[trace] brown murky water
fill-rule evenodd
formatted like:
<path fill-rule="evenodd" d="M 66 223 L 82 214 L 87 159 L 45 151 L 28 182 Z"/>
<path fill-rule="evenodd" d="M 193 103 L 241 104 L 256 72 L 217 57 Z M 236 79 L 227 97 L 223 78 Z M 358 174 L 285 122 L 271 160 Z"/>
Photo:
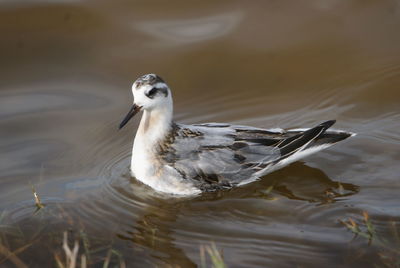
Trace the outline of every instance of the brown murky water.
<path fill-rule="evenodd" d="M 157 266 L 192 267 L 201 264 L 200 247 L 214 243 L 223 255 L 226 264 L 232 267 L 355 267 L 398 265 L 400 261 L 399 225 L 400 221 L 400 1 L 343 1 L 339 0 L 234 2 L 228 1 L 175 2 L 155 1 L 9 1 L 0 3 L 0 243 L 0 267 L 13 267 L 18 260 L 31 267 L 55 267 L 55 254 L 63 258 L 61 244 L 63 232 L 69 231 L 70 247 L 74 236 L 80 243 L 79 255 L 86 254 L 91 265 L 101 267 L 110 252 L 112 266 L 123 262 L 129 267 L 153 267 Z M 356 132 L 358 136 L 274 173 L 251 185 L 225 192 L 188 199 L 164 198 L 129 176 L 130 151 L 138 120 L 118 132 L 117 126 L 131 104 L 130 85 L 138 76 L 150 72 L 160 74 L 173 89 L 176 120 L 184 123 L 229 122 L 264 127 L 308 127 L 328 119 L 338 119 L 336 127 Z M 364 230 L 362 211 L 368 212 L 376 233 L 370 242 L 361 235 L 356 237 L 339 221 L 351 218 Z M 30 184 L 34 186 L 46 207 L 36 212 Z"/>

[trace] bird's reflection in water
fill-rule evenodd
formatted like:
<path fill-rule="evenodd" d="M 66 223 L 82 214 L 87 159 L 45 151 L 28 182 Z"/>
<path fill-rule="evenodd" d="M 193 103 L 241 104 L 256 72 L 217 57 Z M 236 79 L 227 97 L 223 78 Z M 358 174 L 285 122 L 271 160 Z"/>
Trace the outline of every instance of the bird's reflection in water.
<path fill-rule="evenodd" d="M 177 267 L 198 267 L 195 263 L 186 256 L 185 252 L 174 243 L 172 227 L 173 223 L 177 221 L 177 215 L 179 215 L 179 209 L 175 210 L 169 206 L 167 207 L 163 205 L 157 208 L 153 207 L 146 210 L 139 220 L 137 220 L 130 230 L 115 235 L 120 239 L 130 241 L 136 246 L 139 245 L 152 250 L 152 257 L 160 261 L 160 264 L 173 264 Z"/>
<path fill-rule="evenodd" d="M 196 265 L 177 244 L 174 235 L 174 231 L 180 224 L 176 224 L 178 217 L 182 216 L 195 215 L 199 213 L 205 213 L 204 208 L 200 210 L 202 202 L 206 202 L 206 207 L 210 207 L 210 201 L 225 200 L 223 201 L 254 198 L 265 198 L 266 195 L 278 195 L 285 198 L 298 200 L 302 200 L 308 202 L 316 202 L 320 204 L 332 203 L 359 192 L 359 187 L 355 185 L 332 180 L 322 171 L 316 168 L 310 167 L 300 162 L 297 162 L 284 169 L 275 172 L 264 177 L 259 181 L 248 185 L 227 191 L 209 193 L 193 198 L 163 199 L 152 200 L 158 205 L 152 204 L 143 210 L 141 216 L 129 230 L 122 230 L 116 235 L 120 239 L 131 241 L 136 245 L 140 245 L 144 247 L 149 248 L 154 252 L 153 257 L 157 259 L 162 263 L 169 264 L 173 263 L 181 267 L 195 267 Z M 265 189 L 269 189 L 267 194 Z"/>
<path fill-rule="evenodd" d="M 310 167 L 300 162 L 296 162 L 289 167 L 278 171 L 272 174 L 274 183 L 272 185 L 275 193 L 286 197 L 290 199 L 302 200 L 310 202 L 317 202 L 321 204 L 335 202 L 342 199 L 344 197 L 353 195 L 359 191 L 359 187 L 354 184 L 331 180 L 324 172 L 319 169 Z M 266 181 L 268 180 L 266 176 Z"/>
<path fill-rule="evenodd" d="M 359 187 L 354 184 L 331 180 L 324 172 L 319 169 L 308 166 L 301 162 L 296 163 L 267 175 L 260 180 L 244 186 L 228 191 L 224 191 L 213 193 L 207 193 L 195 199 L 198 200 L 213 200 L 225 198 L 247 198 L 264 197 L 269 194 L 279 195 L 290 199 L 301 200 L 309 202 L 319 202 L 320 204 L 336 202 L 347 196 L 351 196 L 359 191 Z"/>

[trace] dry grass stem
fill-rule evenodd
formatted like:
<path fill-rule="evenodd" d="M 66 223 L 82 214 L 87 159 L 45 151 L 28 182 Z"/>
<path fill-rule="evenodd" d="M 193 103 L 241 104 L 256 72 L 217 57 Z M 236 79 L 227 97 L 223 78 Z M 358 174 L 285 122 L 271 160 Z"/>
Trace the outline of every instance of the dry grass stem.
<path fill-rule="evenodd" d="M 44 206 L 41 202 L 39 196 L 36 191 L 33 185 L 31 185 L 32 189 L 32 194 L 33 192 L 36 207 L 39 209 L 43 208 Z"/>
<path fill-rule="evenodd" d="M 11 253 L 11 254 L 16 255 L 17 255 L 22 252 L 26 250 L 25 249 L 29 248 L 32 244 L 33 243 L 28 243 L 30 244 L 27 244 L 17 249 L 12 252 Z M 2 264 L 6 259 L 7 261 L 7 257 L 2 260 L 0 260 L 0 264 Z M 4 246 L 0 244 L 0 246 L 1 246 L 5 247 Z M 0 251 L 1 253 L 1 248 Z"/>
<path fill-rule="evenodd" d="M 86 268 L 87 266 L 87 260 L 85 255 L 83 253 L 81 256 L 81 268 Z"/>
<path fill-rule="evenodd" d="M 21 260 L 17 257 L 15 252 L 12 252 L 1 244 L 0 245 L 0 254 L 1 254 L 6 257 L 5 258 L 10 260 L 16 267 L 21 268 L 27 268 L 28 266 Z"/>
<path fill-rule="evenodd" d="M 212 265 L 213 268 L 227 268 L 227 266 L 224 261 L 222 255 L 214 243 L 210 243 L 212 244 L 208 246 L 202 246 L 201 245 L 200 250 L 201 268 L 206 268 L 206 261 L 205 252 L 207 252 L 209 257 L 210 257 Z"/>
<path fill-rule="evenodd" d="M 66 268 L 75 268 L 76 266 L 76 261 L 78 254 L 79 246 L 78 241 L 75 241 L 73 249 L 71 250 L 68 245 L 68 239 L 67 232 L 64 232 L 63 244 L 63 248 L 66 256 Z"/>

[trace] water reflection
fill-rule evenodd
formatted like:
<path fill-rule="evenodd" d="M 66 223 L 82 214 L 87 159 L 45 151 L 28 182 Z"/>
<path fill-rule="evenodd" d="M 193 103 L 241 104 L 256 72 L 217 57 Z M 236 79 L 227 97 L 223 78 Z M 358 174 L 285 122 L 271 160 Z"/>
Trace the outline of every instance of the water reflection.
<path fill-rule="evenodd" d="M 176 45 L 179 44 L 184 44 L 211 40 L 226 35 L 233 31 L 243 17 L 243 13 L 238 11 L 234 12 L 230 12 L 217 15 L 204 17 L 200 18 L 190 19 L 157 20 L 145 21 L 135 24 L 135 27 L 139 30 L 157 39 L 157 42 L 162 42 Z"/>
<path fill-rule="evenodd" d="M 127 215 L 141 215 L 132 223 L 125 225 L 124 229 L 117 231 L 116 236 L 120 239 L 154 250 L 153 256 L 164 264 L 174 263 L 184 267 L 193 267 L 195 263 L 179 245 L 182 243 L 186 245 L 195 240 L 200 244 L 207 244 L 216 239 L 229 240 L 233 243 L 246 240 L 246 235 L 240 232 L 232 234 L 228 238 L 223 235 L 227 226 L 211 224 L 203 227 L 204 219 L 208 222 L 215 217 L 216 222 L 220 221 L 221 217 L 230 222 L 238 221 L 247 224 L 251 222 L 265 222 L 267 217 L 274 217 L 276 222 L 285 221 L 281 218 L 286 218 L 289 210 L 285 201 L 280 198 L 323 204 L 331 204 L 357 193 L 360 188 L 355 185 L 331 180 L 325 173 L 318 169 L 310 167 L 301 163 L 296 163 L 285 169 L 273 173 L 252 185 L 216 193 L 210 193 L 194 198 L 179 198 L 175 200 L 152 197 L 141 210 L 137 212 L 137 206 L 125 207 Z M 139 198 L 130 191 L 126 191 L 119 182 L 116 190 L 120 196 L 119 200 L 130 200 L 134 203 Z M 244 199 L 254 200 L 254 198 L 267 201 L 263 208 L 256 208 L 235 204 L 238 199 L 245 203 Z M 278 234 L 267 226 L 263 231 L 263 236 L 273 236 L 275 240 L 286 241 L 288 234 Z M 185 237 L 185 242 L 178 242 L 176 233 L 183 232 Z M 215 212 L 222 213 L 221 216 L 216 216 Z M 264 189 L 273 189 L 267 193 Z M 135 189 L 139 186 L 134 182 Z M 305 213 L 306 218 L 311 213 Z M 231 203 L 232 207 L 224 204 Z M 133 208 L 132 213 L 128 212 Z M 319 234 L 319 230 L 315 235 Z"/>
<path fill-rule="evenodd" d="M 188 257 L 186 255 L 183 249 L 178 247 L 175 243 L 174 234 L 174 224 L 176 221 L 179 214 L 179 210 L 175 210 L 171 207 L 162 206 L 159 208 L 153 207 L 143 211 L 142 215 L 130 229 L 126 231 L 122 230 L 115 235 L 120 239 L 132 242 L 133 247 L 139 245 L 153 250 L 153 257 L 159 260 L 163 264 L 173 263 L 182 267 L 197 267 L 195 263 Z"/>
<path fill-rule="evenodd" d="M 359 192 L 359 187 L 354 184 L 331 180 L 322 170 L 315 168 L 309 167 L 299 162 L 298 162 L 291 165 L 289 168 L 280 170 L 273 174 L 275 178 L 274 190 L 277 193 L 291 199 L 301 200 L 311 202 L 316 202 L 320 204 L 336 202 L 336 201 L 343 200 L 343 197 L 347 197 Z M 303 174 L 300 176 L 295 174 Z"/>

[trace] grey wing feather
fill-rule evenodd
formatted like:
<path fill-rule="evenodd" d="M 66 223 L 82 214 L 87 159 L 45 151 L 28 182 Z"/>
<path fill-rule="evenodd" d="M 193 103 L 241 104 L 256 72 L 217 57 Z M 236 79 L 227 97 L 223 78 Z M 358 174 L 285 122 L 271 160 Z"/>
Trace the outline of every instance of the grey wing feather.
<path fill-rule="evenodd" d="M 175 168 L 184 178 L 192 180 L 200 187 L 209 187 L 213 188 L 218 187 L 230 187 L 234 185 L 239 184 L 242 180 L 247 179 L 260 169 L 256 166 L 278 160 L 281 155 L 279 149 L 273 146 L 265 146 L 278 143 L 281 139 L 275 139 L 275 135 L 281 135 L 281 133 L 268 132 L 262 129 L 234 126 L 227 124 L 201 124 L 199 125 L 177 125 L 177 129 L 173 143 L 170 144 L 167 151 L 164 155 L 165 160 Z"/>
<path fill-rule="evenodd" d="M 335 121 L 331 120 L 323 123 L 313 128 L 299 131 L 285 131 L 281 129 L 270 130 L 236 125 L 212 123 L 189 125 L 176 125 L 173 141 L 167 147 L 163 153 L 165 161 L 172 166 L 186 179 L 190 180 L 202 190 L 212 190 L 236 185 L 255 176 L 258 172 L 303 149 L 313 143 L 318 144 L 318 138 L 322 136 L 323 143 L 337 142 L 339 138 L 331 139 L 324 133 Z"/>

